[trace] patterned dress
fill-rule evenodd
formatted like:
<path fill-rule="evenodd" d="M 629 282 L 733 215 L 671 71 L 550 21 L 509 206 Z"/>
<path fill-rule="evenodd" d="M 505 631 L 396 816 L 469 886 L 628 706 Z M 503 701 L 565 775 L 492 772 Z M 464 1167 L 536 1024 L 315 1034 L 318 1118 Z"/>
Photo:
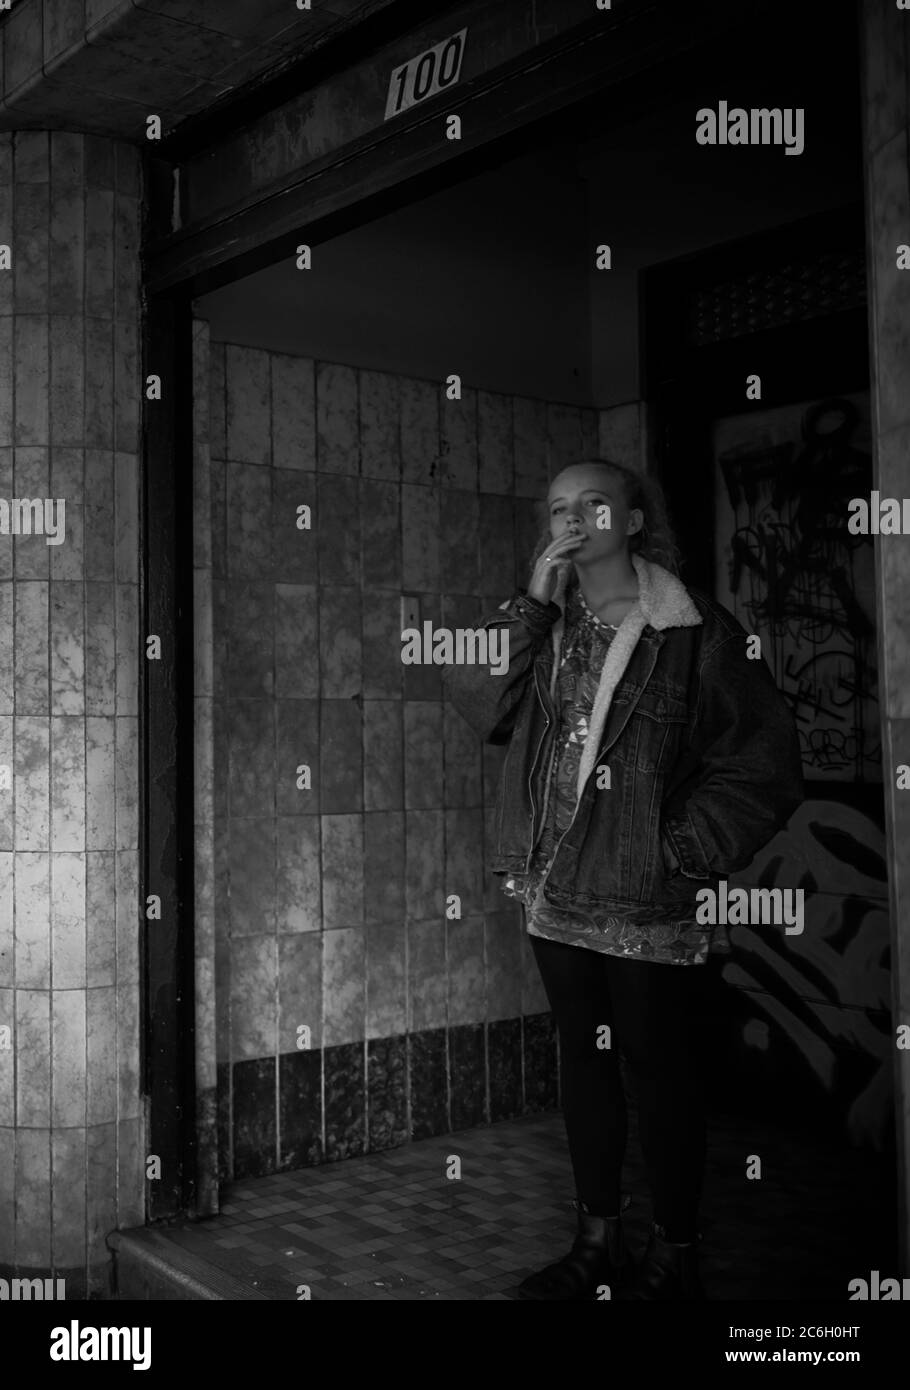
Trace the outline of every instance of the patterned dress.
<path fill-rule="evenodd" d="M 713 931 L 715 951 L 726 949 L 725 932 L 690 921 L 632 924 L 619 914 L 559 909 L 545 902 L 542 891 L 557 844 L 573 818 L 577 802 L 577 776 L 603 663 L 616 629 L 602 622 L 589 607 L 579 589 L 575 589 L 567 599 L 563 644 L 556 688 L 559 728 L 548 771 L 541 831 L 526 875 L 511 874 L 505 878 L 501 891 L 525 904 L 525 925 L 530 934 L 612 955 L 673 964 L 701 964 L 706 960 Z"/>

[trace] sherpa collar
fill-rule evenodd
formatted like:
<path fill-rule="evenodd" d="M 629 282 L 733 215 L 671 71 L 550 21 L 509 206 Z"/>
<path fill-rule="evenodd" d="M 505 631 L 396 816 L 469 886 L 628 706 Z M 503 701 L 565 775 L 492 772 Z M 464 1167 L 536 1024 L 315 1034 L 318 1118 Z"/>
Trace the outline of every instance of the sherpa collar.
<path fill-rule="evenodd" d="M 682 582 L 662 566 L 634 554 L 630 557 L 639 579 L 639 597 L 620 625 L 606 653 L 578 771 L 577 792 L 578 799 L 596 760 L 602 733 L 615 689 L 623 675 L 644 628 L 649 625 L 658 631 L 673 627 L 698 626 L 704 621 Z M 552 628 L 554 660 L 550 691 L 554 697 L 564 633 L 565 594 L 568 571 L 564 572 L 552 598 L 563 612 Z"/>

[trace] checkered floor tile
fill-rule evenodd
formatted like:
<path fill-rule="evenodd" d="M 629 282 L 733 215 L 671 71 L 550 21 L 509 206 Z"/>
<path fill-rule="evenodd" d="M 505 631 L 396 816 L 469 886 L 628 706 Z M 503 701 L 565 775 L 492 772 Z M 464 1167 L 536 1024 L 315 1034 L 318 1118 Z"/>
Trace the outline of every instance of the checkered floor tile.
<path fill-rule="evenodd" d="M 574 1229 L 573 1185 L 561 1115 L 547 1114 L 441 1136 L 382 1153 L 234 1184 L 224 1192 L 219 1216 L 163 1229 L 164 1236 L 275 1300 L 297 1300 L 305 1284 L 312 1299 L 496 1300 L 517 1298 L 516 1286 L 527 1274 L 569 1250 Z M 763 1127 L 761 1143 L 739 1120 L 711 1121 L 708 1170 L 701 1219 L 704 1282 L 711 1299 L 845 1299 L 847 1281 L 873 1268 L 897 1268 L 892 1165 L 882 1156 L 846 1149 L 813 1135 Z M 633 1125 L 624 1186 L 634 1199 L 623 1220 L 634 1253 L 644 1247 L 651 1208 Z M 762 1179 L 746 1178 L 747 1156 L 758 1151 L 762 1158 Z M 451 1154 L 461 1158 L 460 1180 L 445 1177 Z"/>

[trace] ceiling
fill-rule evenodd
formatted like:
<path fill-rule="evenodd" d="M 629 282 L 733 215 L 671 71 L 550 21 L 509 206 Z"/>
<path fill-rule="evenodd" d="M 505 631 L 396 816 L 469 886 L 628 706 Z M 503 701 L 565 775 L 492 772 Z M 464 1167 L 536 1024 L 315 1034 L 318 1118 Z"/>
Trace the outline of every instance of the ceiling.
<path fill-rule="evenodd" d="M 144 142 L 149 114 L 159 115 L 165 138 L 189 118 L 236 93 L 238 89 L 318 53 L 337 38 L 388 14 L 414 8 L 393 0 L 312 0 L 312 9 L 300 11 L 291 0 L 18 0 L 0 23 L 0 57 L 3 95 L 0 99 L 0 129 L 67 129 Z"/>

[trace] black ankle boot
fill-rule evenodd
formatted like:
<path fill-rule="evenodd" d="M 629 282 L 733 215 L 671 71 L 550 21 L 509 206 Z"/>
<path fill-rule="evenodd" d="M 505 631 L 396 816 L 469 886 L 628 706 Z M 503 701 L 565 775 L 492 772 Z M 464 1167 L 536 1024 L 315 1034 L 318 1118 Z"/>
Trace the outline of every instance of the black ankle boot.
<path fill-rule="evenodd" d="M 698 1267 L 698 1240 L 683 1244 L 667 1242 L 663 1226 L 652 1224 L 646 1252 L 628 1287 L 620 1296 L 626 1300 L 696 1300 L 705 1298 Z"/>
<path fill-rule="evenodd" d="M 616 1297 L 630 1270 L 631 1262 L 625 1245 L 620 1216 L 604 1217 L 592 1214 L 586 1203 L 576 1200 L 573 1204 L 578 1216 L 578 1232 L 570 1252 L 559 1261 L 530 1276 L 519 1285 L 518 1292 L 522 1298 L 544 1301 L 585 1301 L 597 1298 L 598 1287 L 605 1285 L 610 1288 L 612 1298 Z"/>

